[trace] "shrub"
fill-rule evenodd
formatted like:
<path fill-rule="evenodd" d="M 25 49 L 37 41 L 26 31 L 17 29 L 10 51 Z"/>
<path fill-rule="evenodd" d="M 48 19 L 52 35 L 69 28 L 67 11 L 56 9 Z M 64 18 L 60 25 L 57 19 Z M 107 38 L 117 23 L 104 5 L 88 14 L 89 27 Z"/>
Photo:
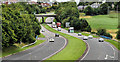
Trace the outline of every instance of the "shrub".
<path fill-rule="evenodd" d="M 120 39 L 120 28 L 119 31 L 117 33 L 116 38 L 119 39 Z"/>
<path fill-rule="evenodd" d="M 103 36 L 106 36 L 112 38 L 112 35 L 109 33 L 107 33 Z"/>
<path fill-rule="evenodd" d="M 91 34 L 96 34 L 96 32 L 91 32 Z"/>
<path fill-rule="evenodd" d="M 100 10 L 101 14 L 108 14 L 108 4 L 106 3 L 102 4 L 101 3 Z"/>
<path fill-rule="evenodd" d="M 106 29 L 98 29 L 97 31 L 97 35 L 105 35 L 106 33 Z"/>
<path fill-rule="evenodd" d="M 89 6 L 85 8 L 84 11 L 86 15 L 93 15 L 93 11 L 94 12 L 92 7 L 90 6 Z"/>

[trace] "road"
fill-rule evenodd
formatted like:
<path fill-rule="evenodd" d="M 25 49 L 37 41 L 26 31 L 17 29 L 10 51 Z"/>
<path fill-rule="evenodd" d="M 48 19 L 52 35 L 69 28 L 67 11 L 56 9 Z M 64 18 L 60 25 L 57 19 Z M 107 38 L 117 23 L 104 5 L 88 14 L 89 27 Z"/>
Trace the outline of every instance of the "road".
<path fill-rule="evenodd" d="M 42 26 L 41 25 L 42 30 L 44 30 L 46 31 L 41 33 L 46 36 L 47 41 L 46 41 L 43 43 L 37 46 L 32 48 L 25 51 L 20 52 L 10 56 L 3 58 L 1 59 L 5 61 L 3 62 L 7 61 L 5 62 L 9 62 L 6 60 L 44 60 L 48 58 L 57 53 L 64 48 L 67 44 L 66 41 L 67 43 L 66 39 L 60 36 L 60 37 L 56 38 L 55 39 L 54 34 L 56 34 L 49 31 Z M 55 41 L 56 42 L 50 42 L 47 40 L 51 37 L 53 37 Z M 8 61 L 11 62 L 17 62 L 15 61 Z"/>
<path fill-rule="evenodd" d="M 98 42 L 98 39 L 96 38 L 92 38 L 94 39 L 90 39 L 85 41 L 88 45 L 88 50 L 86 54 L 81 60 L 118 60 L 118 50 L 115 48 L 113 48 L 115 47 L 107 42 Z M 79 37 L 76 33 L 68 33 L 68 31 L 64 29 L 60 29 L 62 30 L 59 32 L 65 33 L 78 38 L 81 39 L 83 39 L 83 36 Z M 50 19 L 50 17 L 45 20 L 48 22 L 54 21 L 52 20 L 55 18 L 51 17 Z M 51 24 L 47 24 L 50 26 L 51 28 Z M 53 28 L 56 30 L 57 30 L 57 28 Z"/>

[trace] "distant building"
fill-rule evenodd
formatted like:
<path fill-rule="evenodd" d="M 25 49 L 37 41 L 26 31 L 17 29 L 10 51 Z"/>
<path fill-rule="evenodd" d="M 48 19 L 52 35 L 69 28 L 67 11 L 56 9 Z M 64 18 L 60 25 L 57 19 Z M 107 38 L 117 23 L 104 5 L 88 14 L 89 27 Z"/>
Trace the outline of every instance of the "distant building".
<path fill-rule="evenodd" d="M 94 3 L 90 5 L 92 8 L 96 8 L 100 7 L 101 4 L 97 3 Z M 87 6 L 78 6 L 78 9 L 81 10 L 85 9 Z"/>
<path fill-rule="evenodd" d="M 37 2 L 33 1 L 28 1 L 28 4 L 39 4 Z"/>
<path fill-rule="evenodd" d="M 48 3 L 41 3 L 42 8 L 43 7 L 45 7 L 52 6 Z"/>

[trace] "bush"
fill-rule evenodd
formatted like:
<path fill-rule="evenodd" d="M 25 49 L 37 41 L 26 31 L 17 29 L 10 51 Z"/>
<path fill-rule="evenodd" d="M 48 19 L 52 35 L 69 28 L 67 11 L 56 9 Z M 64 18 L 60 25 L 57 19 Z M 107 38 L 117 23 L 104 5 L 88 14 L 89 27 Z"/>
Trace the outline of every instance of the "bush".
<path fill-rule="evenodd" d="M 108 14 L 108 4 L 106 3 L 102 4 L 101 3 L 100 10 L 101 14 Z"/>
<path fill-rule="evenodd" d="M 90 6 L 89 6 L 85 8 L 84 11 L 86 15 L 93 15 L 93 11 L 94 12 L 92 7 Z"/>
<path fill-rule="evenodd" d="M 89 32 L 91 32 L 92 28 L 91 30 L 90 24 L 89 27 L 88 25 L 86 31 Z"/>
<path fill-rule="evenodd" d="M 107 33 L 103 36 L 106 36 L 112 38 L 112 35 L 109 33 Z"/>
<path fill-rule="evenodd" d="M 118 30 L 116 38 L 119 39 L 120 39 L 120 28 L 119 31 Z"/>
<path fill-rule="evenodd" d="M 91 32 L 91 34 L 96 34 L 96 32 Z"/>
<path fill-rule="evenodd" d="M 97 31 L 97 35 L 105 35 L 106 33 L 106 29 L 98 29 Z"/>

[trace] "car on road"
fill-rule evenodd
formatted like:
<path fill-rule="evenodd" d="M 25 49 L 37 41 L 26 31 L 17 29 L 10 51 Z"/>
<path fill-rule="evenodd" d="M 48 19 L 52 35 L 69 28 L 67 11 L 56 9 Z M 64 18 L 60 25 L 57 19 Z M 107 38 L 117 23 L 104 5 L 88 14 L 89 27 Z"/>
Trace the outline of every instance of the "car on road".
<path fill-rule="evenodd" d="M 84 36 L 83 40 L 88 40 L 88 37 L 86 36 Z"/>
<path fill-rule="evenodd" d="M 104 42 L 104 39 L 103 38 L 99 38 L 99 42 Z"/>
<path fill-rule="evenodd" d="M 91 35 L 89 35 L 88 38 L 91 39 L 94 37 Z"/>
<path fill-rule="evenodd" d="M 59 33 L 58 35 L 56 32 L 55 37 L 59 37 Z"/>
<path fill-rule="evenodd" d="M 82 33 L 78 33 L 78 36 L 82 36 Z"/>
<path fill-rule="evenodd" d="M 51 38 L 50 37 L 49 42 L 54 42 L 54 40 L 55 39 Z"/>
<path fill-rule="evenodd" d="M 58 27 L 57 30 L 60 31 L 61 31 L 61 27 Z"/>
<path fill-rule="evenodd" d="M 42 30 L 42 32 L 45 32 L 45 30 Z"/>
<path fill-rule="evenodd" d="M 52 28 L 56 28 L 57 27 L 55 22 L 52 22 Z"/>

